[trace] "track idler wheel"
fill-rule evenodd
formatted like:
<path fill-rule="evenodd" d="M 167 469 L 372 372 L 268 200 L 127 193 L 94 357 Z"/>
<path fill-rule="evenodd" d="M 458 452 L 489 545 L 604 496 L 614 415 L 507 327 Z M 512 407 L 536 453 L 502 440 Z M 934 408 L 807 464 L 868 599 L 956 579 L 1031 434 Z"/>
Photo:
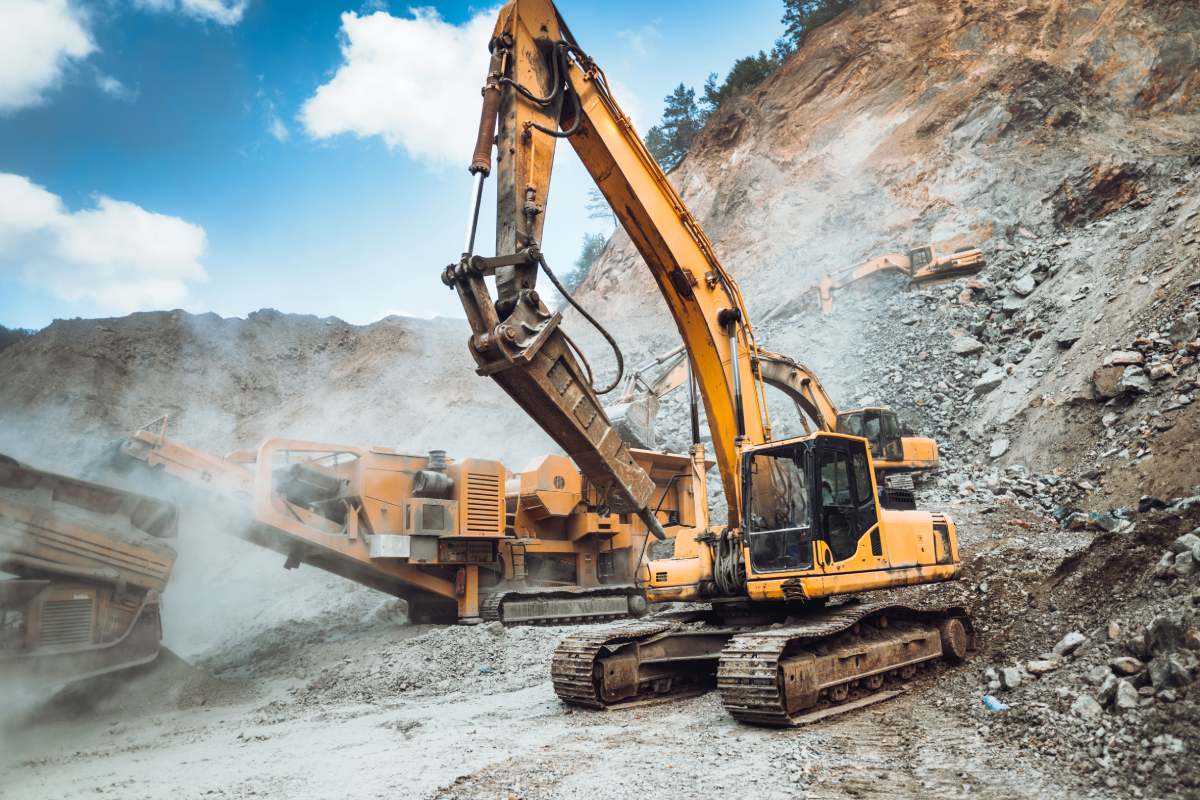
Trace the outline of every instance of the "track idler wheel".
<path fill-rule="evenodd" d="M 943 655 L 946 660 L 952 663 L 960 663 L 966 658 L 969 645 L 969 637 L 961 618 L 951 617 L 940 622 L 938 626 Z"/>

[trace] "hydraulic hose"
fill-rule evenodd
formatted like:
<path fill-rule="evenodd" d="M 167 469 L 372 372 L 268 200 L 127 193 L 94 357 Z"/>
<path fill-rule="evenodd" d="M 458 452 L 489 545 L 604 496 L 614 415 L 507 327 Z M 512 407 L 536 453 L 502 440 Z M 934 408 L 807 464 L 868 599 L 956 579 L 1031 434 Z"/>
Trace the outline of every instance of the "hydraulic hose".
<path fill-rule="evenodd" d="M 619 346 L 613 337 L 600 322 L 595 319 L 582 305 L 577 302 L 549 267 L 543 255 L 539 252 L 538 263 L 556 289 L 567 301 L 574 308 L 605 338 L 612 350 L 617 362 L 617 374 L 609 385 L 602 389 L 596 388 L 593 384 L 593 389 L 600 395 L 606 394 L 616 388 L 620 383 L 623 377 L 624 365 L 623 354 Z M 586 370 L 591 374 L 591 369 L 580 352 L 580 357 L 584 362 Z M 578 349 L 573 347 L 578 354 Z"/>

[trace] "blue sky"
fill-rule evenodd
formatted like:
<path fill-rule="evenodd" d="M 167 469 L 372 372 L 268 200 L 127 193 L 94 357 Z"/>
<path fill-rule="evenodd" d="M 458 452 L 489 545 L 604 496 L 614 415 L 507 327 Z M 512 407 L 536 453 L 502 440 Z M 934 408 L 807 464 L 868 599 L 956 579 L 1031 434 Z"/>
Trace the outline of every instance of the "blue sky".
<path fill-rule="evenodd" d="M 57 317 L 102 316 L 168 306 L 238 317 L 263 306 L 365 323 L 390 313 L 459 316 L 458 300 L 438 281 L 438 273 L 460 250 L 470 180 L 465 170 L 484 71 L 465 62 L 487 58 L 474 43 L 492 27 L 494 6 L 442 1 L 418 11 L 403 3 L 200 0 L 6 0 L 0 4 L 0 324 L 37 328 Z M 657 120 L 663 96 L 680 81 L 699 87 L 709 72 L 724 73 L 735 58 L 770 46 L 781 31 L 779 0 L 664 2 L 562 0 L 558 6 L 580 43 L 602 64 L 641 131 Z M 576 256 L 584 232 L 607 230 L 605 223 L 586 217 L 587 177 L 566 145 L 560 147 L 544 243 L 550 262 L 565 270 Z M 490 224 L 479 241 L 490 243 Z"/>

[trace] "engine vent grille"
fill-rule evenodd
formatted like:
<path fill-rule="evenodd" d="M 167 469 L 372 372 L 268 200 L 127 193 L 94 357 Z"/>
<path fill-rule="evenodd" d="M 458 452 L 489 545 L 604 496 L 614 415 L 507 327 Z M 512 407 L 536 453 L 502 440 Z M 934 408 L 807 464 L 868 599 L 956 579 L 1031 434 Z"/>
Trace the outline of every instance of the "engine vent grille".
<path fill-rule="evenodd" d="M 501 494 L 501 481 L 498 475 L 482 473 L 468 473 L 466 499 L 467 508 L 465 532 L 469 535 L 496 536 L 502 534 L 502 514 L 503 498 Z"/>
<path fill-rule="evenodd" d="M 83 599 L 48 601 L 43 604 L 41 615 L 41 645 L 48 646 L 86 644 L 91 642 L 93 622 L 93 601 L 90 597 Z"/>

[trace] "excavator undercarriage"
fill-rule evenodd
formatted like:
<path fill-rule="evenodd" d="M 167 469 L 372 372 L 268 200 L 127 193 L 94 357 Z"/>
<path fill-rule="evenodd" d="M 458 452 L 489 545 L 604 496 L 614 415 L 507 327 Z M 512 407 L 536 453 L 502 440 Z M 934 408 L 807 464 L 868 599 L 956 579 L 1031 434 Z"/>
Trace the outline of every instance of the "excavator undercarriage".
<path fill-rule="evenodd" d="M 846 602 L 836 606 L 803 610 L 783 623 L 770 626 L 725 626 L 711 614 L 698 613 L 675 620 L 644 622 L 571 636 L 560 643 L 552 660 L 554 690 L 565 703 L 595 709 L 608 709 L 690 695 L 716 687 L 728 712 L 741 722 L 776 727 L 800 725 L 896 696 L 918 671 L 944 661 L 956 663 L 964 659 L 972 643 L 972 627 L 963 607 L 923 608 L 901 605 Z"/>

